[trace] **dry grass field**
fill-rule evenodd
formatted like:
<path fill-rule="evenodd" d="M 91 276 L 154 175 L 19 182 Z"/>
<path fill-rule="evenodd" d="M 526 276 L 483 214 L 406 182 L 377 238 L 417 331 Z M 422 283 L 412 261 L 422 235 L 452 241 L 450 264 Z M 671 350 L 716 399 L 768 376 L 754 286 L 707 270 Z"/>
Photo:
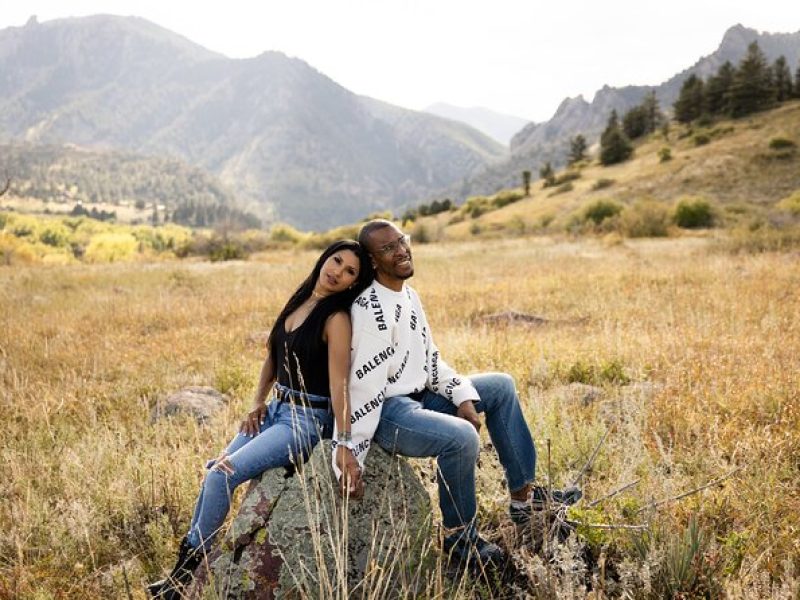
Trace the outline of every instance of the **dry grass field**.
<path fill-rule="evenodd" d="M 589 573 L 578 559 L 544 562 L 523 548 L 512 548 L 520 573 L 513 591 L 474 589 L 443 580 L 431 597 L 619 597 L 797 597 L 800 592 L 800 263 L 797 254 L 732 255 L 716 249 L 712 240 L 700 238 L 630 241 L 608 246 L 596 241 L 519 239 L 417 246 L 415 287 L 420 291 L 443 355 L 462 372 L 493 370 L 509 371 L 515 378 L 539 451 L 538 479 L 560 485 L 576 477 L 604 435 L 608 434 L 584 480 L 585 499 L 572 514 L 578 522 L 646 526 L 647 530 L 581 528 L 593 560 Z M 262 357 L 263 333 L 317 254 L 286 249 L 231 263 L 176 262 L 0 268 L 0 453 L 0 598 L 144 598 L 143 584 L 164 571 L 187 524 L 204 463 L 226 443 L 250 399 Z M 150 413 L 159 398 L 187 384 L 213 385 L 233 398 L 229 408 L 205 427 L 181 418 L 151 423 Z M 479 469 L 480 510 L 491 536 L 507 542 L 506 498 L 497 464 L 487 454 Z M 545 317 L 543 325 L 486 324 L 481 316 L 511 310 Z M 557 392 L 572 381 L 600 386 L 603 395 L 587 404 Z M 635 480 L 638 484 L 589 508 L 590 503 Z"/>

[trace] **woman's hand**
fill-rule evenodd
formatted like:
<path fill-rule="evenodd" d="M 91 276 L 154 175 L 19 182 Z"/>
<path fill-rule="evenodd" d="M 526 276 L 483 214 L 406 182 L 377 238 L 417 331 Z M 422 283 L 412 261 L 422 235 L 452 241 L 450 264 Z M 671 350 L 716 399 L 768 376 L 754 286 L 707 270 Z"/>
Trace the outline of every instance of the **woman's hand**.
<path fill-rule="evenodd" d="M 241 422 L 240 427 L 240 432 L 247 436 L 254 437 L 259 434 L 261 425 L 263 425 L 266 413 L 266 405 L 262 402 L 251 410 Z"/>
<path fill-rule="evenodd" d="M 357 460 L 350 449 L 342 445 L 338 445 L 336 451 L 336 463 L 342 474 L 339 480 L 339 492 L 342 497 L 350 497 L 351 499 L 358 500 L 362 498 L 364 493 L 364 485 L 361 475 L 361 469 Z"/>

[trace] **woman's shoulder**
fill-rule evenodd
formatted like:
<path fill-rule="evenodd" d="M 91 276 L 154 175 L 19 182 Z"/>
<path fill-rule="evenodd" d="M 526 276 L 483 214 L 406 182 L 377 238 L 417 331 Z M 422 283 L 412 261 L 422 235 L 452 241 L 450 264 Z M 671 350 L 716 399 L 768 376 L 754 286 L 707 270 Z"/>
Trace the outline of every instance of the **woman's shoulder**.
<path fill-rule="evenodd" d="M 339 308 L 326 317 L 326 324 L 345 324 L 349 325 L 351 321 L 350 313 L 347 309 L 343 308 Z"/>

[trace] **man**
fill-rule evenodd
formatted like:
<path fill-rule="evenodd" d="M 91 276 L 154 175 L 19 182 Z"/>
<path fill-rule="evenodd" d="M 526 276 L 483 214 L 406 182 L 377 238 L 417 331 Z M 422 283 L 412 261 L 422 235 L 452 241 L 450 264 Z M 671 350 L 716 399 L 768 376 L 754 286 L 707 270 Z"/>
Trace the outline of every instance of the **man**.
<path fill-rule="evenodd" d="M 534 443 L 523 416 L 512 378 L 505 374 L 482 374 L 468 378 L 460 376 L 440 357 L 417 292 L 405 283 L 415 273 L 409 238 L 388 220 L 373 220 L 362 226 L 358 240 L 369 252 L 376 275 L 375 282 L 356 299 L 351 309 L 352 330 L 351 371 L 349 383 L 351 431 L 337 431 L 334 444 L 346 444 L 361 465 L 373 440 L 388 451 L 411 457 L 437 457 L 439 498 L 444 527 L 450 531 L 444 541 L 444 550 L 460 563 L 480 567 L 500 564 L 504 556 L 500 548 L 482 538 L 477 531 L 475 481 L 475 468 L 479 450 L 480 414 L 484 414 L 490 436 L 504 469 L 511 497 L 509 511 L 513 522 L 523 525 L 530 521 L 532 510 L 542 509 L 548 501 L 577 501 L 580 491 L 554 493 L 551 499 L 542 487 L 533 485 L 536 457 Z M 352 480 L 347 474 L 341 481 Z"/>

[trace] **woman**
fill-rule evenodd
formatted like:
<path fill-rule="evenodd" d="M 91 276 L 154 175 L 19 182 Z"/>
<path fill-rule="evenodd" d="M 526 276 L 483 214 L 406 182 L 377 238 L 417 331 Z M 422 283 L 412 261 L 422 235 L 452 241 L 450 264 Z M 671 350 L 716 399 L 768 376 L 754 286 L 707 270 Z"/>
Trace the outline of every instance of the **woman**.
<path fill-rule="evenodd" d="M 218 458 L 210 462 L 196 505 L 189 532 L 181 543 L 178 559 L 169 577 L 148 587 L 153 597 L 168 599 L 179 598 L 179 589 L 188 584 L 228 513 L 231 495 L 236 487 L 271 468 L 292 465 L 305 460 L 325 431 L 330 435 L 335 417 L 341 443 L 337 448 L 337 465 L 342 471 L 341 486 L 357 496 L 361 485 L 358 463 L 348 447 L 350 415 L 345 388 L 349 371 L 351 331 L 349 311 L 352 302 L 372 280 L 372 270 L 365 250 L 355 241 L 345 240 L 333 243 L 319 257 L 311 273 L 290 298 L 274 324 L 267 343 L 268 353 L 262 367 L 253 407 L 241 423 L 239 433 Z M 273 401 L 266 407 L 265 401 L 269 388 L 274 388 Z"/>

